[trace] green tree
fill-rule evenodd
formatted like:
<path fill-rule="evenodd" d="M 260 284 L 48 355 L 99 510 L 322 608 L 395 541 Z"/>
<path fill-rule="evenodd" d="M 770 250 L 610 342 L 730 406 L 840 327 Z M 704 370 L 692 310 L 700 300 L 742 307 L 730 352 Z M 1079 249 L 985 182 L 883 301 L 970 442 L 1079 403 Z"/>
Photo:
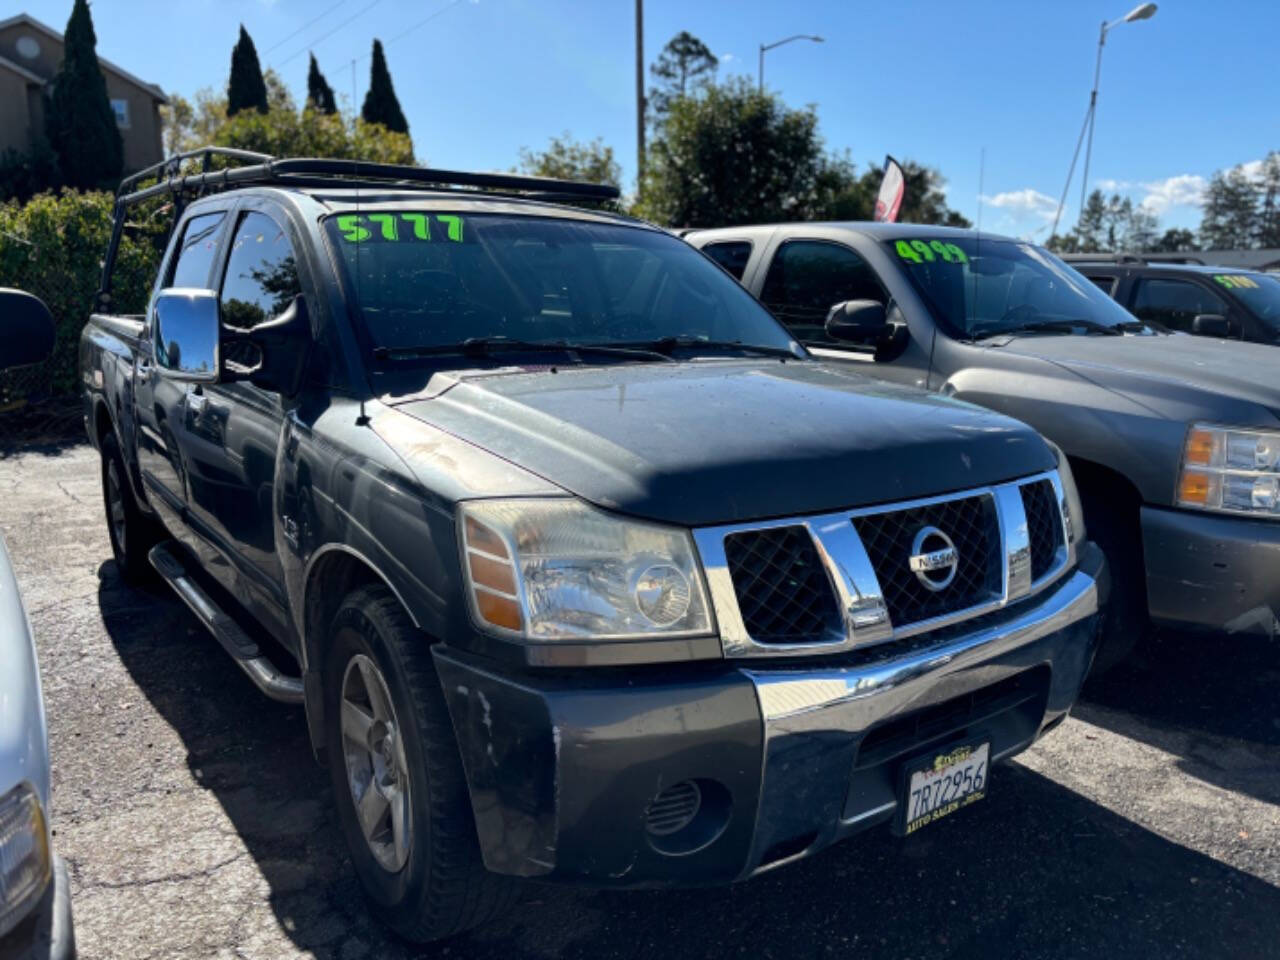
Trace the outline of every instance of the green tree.
<path fill-rule="evenodd" d="M 650 73 L 658 82 L 658 86 L 651 88 L 648 97 L 656 118 L 665 115 L 673 98 L 687 96 L 691 91 L 691 86 L 714 75 L 718 65 L 718 60 L 701 40 L 686 31 L 681 31 L 668 42 L 650 68 Z"/>
<path fill-rule="evenodd" d="M 1255 241 L 1258 247 L 1266 249 L 1280 247 L 1280 153 L 1272 150 L 1264 160 L 1260 188 L 1260 199 L 1257 216 Z"/>
<path fill-rule="evenodd" d="M 1088 197 L 1073 232 L 1077 252 L 1094 253 L 1107 249 L 1106 238 L 1108 214 L 1106 199 L 1101 191 L 1095 189 Z"/>
<path fill-rule="evenodd" d="M 1186 228 L 1168 228 L 1149 248 L 1150 252 L 1168 253 L 1194 251 L 1198 249 L 1194 233 Z"/>
<path fill-rule="evenodd" d="M 396 96 L 383 51 L 382 43 L 376 38 L 373 42 L 370 82 L 370 86 L 363 103 L 361 114 L 365 122 L 379 124 L 394 132 L 408 135 L 408 125 Z"/>
<path fill-rule="evenodd" d="M 66 28 L 64 58 L 55 77 L 49 105 L 49 124 L 50 140 L 58 159 L 61 176 L 67 185 L 86 189 L 112 186 L 119 180 L 123 167 L 123 144 L 107 94 L 106 85 L 96 54 L 96 36 L 86 0 L 76 0 Z"/>
<path fill-rule="evenodd" d="M 336 114 L 338 110 L 333 92 L 319 68 L 315 56 L 311 53 L 307 83 L 307 105 L 323 113 L 331 115 Z"/>
<path fill-rule="evenodd" d="M 813 108 L 790 110 L 775 95 L 759 93 L 746 78 L 736 78 L 722 85 L 708 85 L 695 96 L 673 97 L 652 142 L 637 207 L 646 217 L 668 225 L 699 227 L 768 221 L 813 218 L 820 204 L 819 174 L 823 172 L 824 153 Z"/>
<path fill-rule="evenodd" d="M 227 116 L 234 116 L 243 111 L 251 109 L 264 114 L 269 110 L 267 89 L 253 41 L 241 24 L 238 41 L 233 49 L 227 97 Z"/>
<path fill-rule="evenodd" d="M 1123 249 L 1135 252 L 1143 252 L 1151 250 L 1158 241 L 1158 218 L 1149 210 L 1140 204 L 1132 207 L 1124 232 Z"/>
<path fill-rule="evenodd" d="M 276 107 L 266 114 L 246 111 L 232 117 L 215 132 L 212 141 L 218 145 L 261 152 L 281 157 L 296 156 L 366 160 L 372 162 L 410 164 L 415 163 L 412 143 L 406 134 L 390 131 L 381 125 L 369 123 L 358 117 L 340 114 L 327 114 L 312 109 L 296 110 Z"/>
<path fill-rule="evenodd" d="M 604 183 L 621 186 L 621 171 L 612 148 L 606 145 L 599 137 L 588 143 L 574 141 L 569 133 L 551 138 L 546 149 L 537 152 L 524 146 L 520 150 L 519 171 L 529 175 L 598 183 Z"/>
<path fill-rule="evenodd" d="M 1258 232 L 1257 225 L 1258 187 L 1238 166 L 1225 173 L 1216 171 L 1206 189 L 1200 231 L 1200 242 L 1204 249 L 1246 249 L 1251 247 Z"/>

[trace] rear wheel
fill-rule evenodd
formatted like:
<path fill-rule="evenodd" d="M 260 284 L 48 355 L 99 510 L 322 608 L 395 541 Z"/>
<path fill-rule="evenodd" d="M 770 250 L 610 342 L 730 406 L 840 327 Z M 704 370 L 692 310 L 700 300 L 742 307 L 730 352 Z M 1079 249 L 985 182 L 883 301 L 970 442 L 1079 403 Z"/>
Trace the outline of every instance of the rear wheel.
<path fill-rule="evenodd" d="M 513 880 L 489 873 L 482 864 L 467 788 L 449 716 L 436 678 L 426 639 L 417 631 L 392 593 L 382 585 L 360 588 L 345 600 L 333 621 L 324 675 L 326 739 L 339 820 L 357 873 L 374 912 L 402 937 L 421 942 L 443 938 L 486 922 L 514 901 L 518 888 Z"/>
<path fill-rule="evenodd" d="M 114 558 L 122 579 L 134 586 L 148 581 L 153 573 L 146 554 L 162 538 L 157 522 L 142 513 L 134 497 L 120 450 L 114 435 L 109 433 L 101 444 L 101 464 L 103 495 L 109 537 Z"/>

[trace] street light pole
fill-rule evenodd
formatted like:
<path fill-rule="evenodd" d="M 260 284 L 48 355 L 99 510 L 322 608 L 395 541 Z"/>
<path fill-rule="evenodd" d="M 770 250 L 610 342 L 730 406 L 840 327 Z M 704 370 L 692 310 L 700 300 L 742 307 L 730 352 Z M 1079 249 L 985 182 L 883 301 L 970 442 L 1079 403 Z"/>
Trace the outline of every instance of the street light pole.
<path fill-rule="evenodd" d="M 760 44 L 759 49 L 758 74 L 758 91 L 763 94 L 763 82 L 764 56 L 767 51 L 797 40 L 807 40 L 817 43 L 825 42 L 821 36 L 800 34 L 769 44 Z"/>
<path fill-rule="evenodd" d="M 1088 175 L 1091 158 L 1091 152 L 1102 56 L 1108 31 L 1121 24 L 1151 18 L 1157 9 L 1156 3 L 1143 3 L 1118 20 L 1102 23 L 1095 66 L 1095 74 L 1089 104 L 1057 210 L 1050 235 L 1056 235 L 1059 222 L 1082 144 L 1087 140 L 1086 156 L 1083 174 L 1080 209 L 1083 213 L 1087 193 Z"/>

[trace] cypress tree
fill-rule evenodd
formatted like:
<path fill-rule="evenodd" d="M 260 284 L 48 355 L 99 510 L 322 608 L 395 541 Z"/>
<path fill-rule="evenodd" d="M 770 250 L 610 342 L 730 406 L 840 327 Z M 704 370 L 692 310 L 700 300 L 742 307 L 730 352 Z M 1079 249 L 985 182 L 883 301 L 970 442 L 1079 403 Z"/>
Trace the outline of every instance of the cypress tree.
<path fill-rule="evenodd" d="M 370 86 L 362 107 L 362 117 L 366 122 L 382 124 L 391 131 L 408 134 L 408 125 L 395 94 L 380 41 L 375 39 L 373 44 Z"/>
<path fill-rule="evenodd" d="M 255 47 L 245 28 L 241 24 L 238 42 L 233 49 L 228 90 L 227 116 L 233 116 L 244 109 L 255 109 L 264 114 L 268 112 L 267 92 Z"/>
<path fill-rule="evenodd" d="M 65 54 L 54 81 L 50 107 L 49 138 L 56 152 L 63 178 L 67 185 L 84 189 L 108 186 L 119 180 L 123 167 L 123 144 L 96 53 L 96 37 L 86 0 L 76 0 L 65 31 Z"/>
<path fill-rule="evenodd" d="M 315 56 L 311 53 L 307 85 L 307 104 L 312 108 L 326 114 L 332 115 L 337 113 L 336 103 L 333 91 L 320 71 Z"/>

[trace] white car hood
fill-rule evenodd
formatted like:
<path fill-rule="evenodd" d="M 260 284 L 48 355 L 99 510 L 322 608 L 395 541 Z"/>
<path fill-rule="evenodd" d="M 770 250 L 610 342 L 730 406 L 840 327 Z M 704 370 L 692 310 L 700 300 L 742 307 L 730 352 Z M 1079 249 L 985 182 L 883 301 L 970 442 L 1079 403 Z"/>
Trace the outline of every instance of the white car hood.
<path fill-rule="evenodd" d="M 0 538 L 0 797 L 25 780 L 36 789 L 47 817 L 50 798 L 48 749 L 44 707 L 35 650 L 29 622 L 18 592 L 18 588 L 4 543 Z"/>

